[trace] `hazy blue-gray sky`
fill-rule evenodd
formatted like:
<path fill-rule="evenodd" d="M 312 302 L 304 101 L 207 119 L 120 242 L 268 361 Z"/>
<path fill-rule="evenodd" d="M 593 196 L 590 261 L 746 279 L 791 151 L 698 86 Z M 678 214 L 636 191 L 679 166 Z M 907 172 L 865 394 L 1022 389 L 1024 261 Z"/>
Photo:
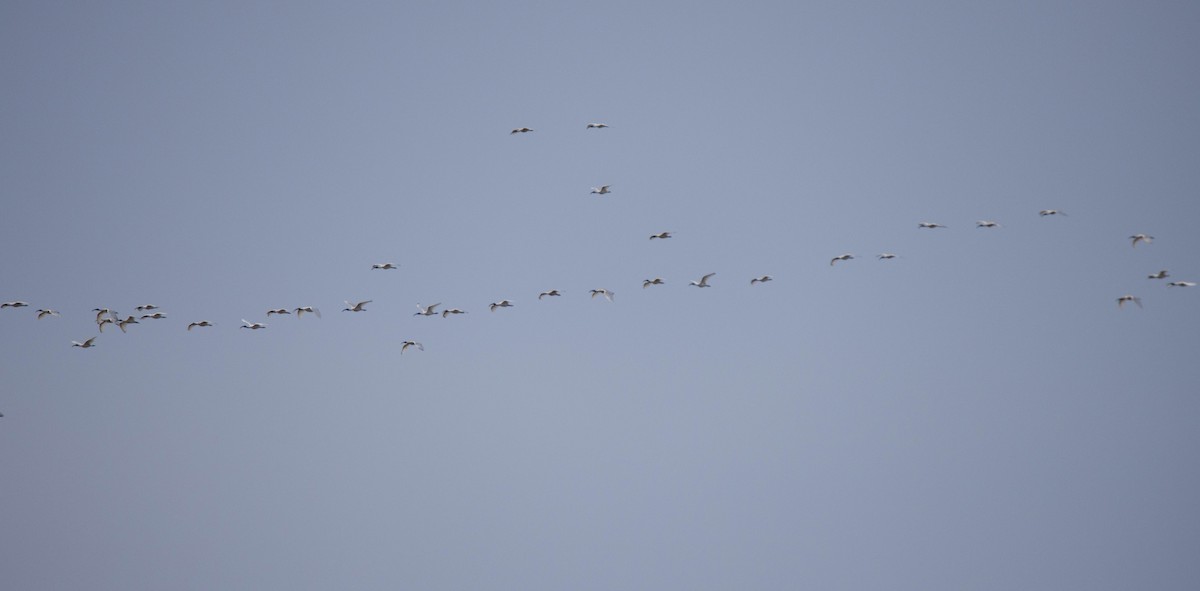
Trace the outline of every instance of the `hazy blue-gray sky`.
<path fill-rule="evenodd" d="M 0 3 L 0 300 L 32 304 L 0 310 L 0 565 L 5 588 L 49 590 L 214 589 L 978 589 L 1195 589 L 1200 583 L 1200 428 L 1200 288 L 1166 288 L 1167 280 L 1200 280 L 1200 5 L 1193 2 L 313 3 L 11 2 Z M 97 334 L 92 308 L 135 309 L 157 303 L 169 317 L 102 333 L 91 350 L 69 346 Z M 468 310 L 459 317 L 413 317 L 418 302 Z M 264 316 L 268 308 L 318 306 L 324 317 Z M 367 313 L 340 312 L 344 300 L 370 300 Z M 239 330 L 241 318 L 269 323 L 267 330 Z M 1138 295 L 1145 307 L 1115 305 L 1123 294 Z M 588 296 L 596 287 L 616 291 L 614 302 Z M 56 308 L 62 316 L 36 320 L 35 308 Z M 713 271 L 710 290 L 686 285 Z M 507 297 L 515 307 L 490 312 L 486 305 Z M 1157 237 L 1132 249 L 1134 233 Z M 217 326 L 185 331 L 201 318 Z"/>

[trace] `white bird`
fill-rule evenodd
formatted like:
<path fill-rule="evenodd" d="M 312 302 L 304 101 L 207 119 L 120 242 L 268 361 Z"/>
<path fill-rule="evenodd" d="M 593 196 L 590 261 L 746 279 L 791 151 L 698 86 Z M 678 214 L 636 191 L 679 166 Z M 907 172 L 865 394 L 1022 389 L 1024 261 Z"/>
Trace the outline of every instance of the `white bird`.
<path fill-rule="evenodd" d="M 590 289 L 592 299 L 594 299 L 596 295 L 602 295 L 608 300 L 612 303 L 615 293 L 609 290 L 605 289 Z"/>
<path fill-rule="evenodd" d="M 92 310 L 97 313 L 96 318 L 96 322 L 100 323 L 102 318 L 107 314 L 109 318 L 115 321 L 117 318 L 117 312 L 107 308 L 97 308 Z"/>
<path fill-rule="evenodd" d="M 705 275 L 697 281 L 693 281 L 688 284 L 702 288 L 711 287 L 707 281 L 717 273 L 713 272 Z"/>
<path fill-rule="evenodd" d="M 832 258 L 830 262 L 830 266 L 833 266 L 836 262 L 841 261 L 851 260 L 855 258 L 853 254 L 847 253 L 840 255 Z"/>
<path fill-rule="evenodd" d="M 98 327 L 101 333 L 103 333 L 104 326 L 107 324 L 115 324 L 117 321 L 110 317 L 100 318 L 97 322 Z"/>
<path fill-rule="evenodd" d="M 201 321 L 191 323 L 186 327 L 189 332 L 193 327 L 210 327 L 215 325 L 206 319 Z"/>
<path fill-rule="evenodd" d="M 1039 215 L 1043 217 L 1047 216 L 1058 215 L 1066 216 L 1067 214 L 1061 210 L 1051 209 L 1047 209 L 1039 211 Z"/>
<path fill-rule="evenodd" d="M 158 309 L 159 307 L 155 305 L 151 304 L 145 304 L 136 307 L 136 311 L 143 312 Z"/>
<path fill-rule="evenodd" d="M 526 127 L 517 128 L 512 130 L 509 135 L 520 133 L 527 133 L 535 130 Z"/>
<path fill-rule="evenodd" d="M 893 259 L 898 257 L 898 255 L 891 253 L 881 253 L 876 257 L 881 260 L 888 260 Z"/>
<path fill-rule="evenodd" d="M 417 305 L 420 311 L 420 312 L 413 314 L 416 315 L 431 316 L 436 315 L 435 308 L 441 304 L 437 303 L 426 307 L 422 307 L 419 303 Z"/>
<path fill-rule="evenodd" d="M 93 343 L 97 337 L 94 336 L 82 342 L 72 341 L 72 347 L 90 348 L 94 346 Z"/>
<path fill-rule="evenodd" d="M 266 327 L 268 326 L 264 323 L 251 322 L 242 318 L 244 325 L 239 328 L 255 330 L 268 328 Z"/>
<path fill-rule="evenodd" d="M 1168 287 L 1193 287 L 1197 285 L 1195 282 L 1183 281 L 1176 281 L 1167 283 Z"/>
<path fill-rule="evenodd" d="M 977 222 L 977 228 L 990 228 L 999 227 L 1000 225 L 996 222 L 988 220 L 981 220 Z"/>
<path fill-rule="evenodd" d="M 561 296 L 558 290 L 555 289 L 540 293 L 538 297 L 539 300 L 546 296 L 556 297 Z"/>
<path fill-rule="evenodd" d="M 752 286 L 757 283 L 763 283 L 774 280 L 771 276 L 767 275 L 763 275 L 763 276 L 751 279 L 750 283 Z"/>
<path fill-rule="evenodd" d="M 1163 269 L 1156 273 L 1147 276 L 1150 279 L 1162 279 L 1166 278 L 1170 276 L 1167 270 Z"/>
<path fill-rule="evenodd" d="M 490 304 L 490 311 L 494 312 L 497 307 L 513 307 L 512 303 L 508 300 L 505 299 L 495 303 Z"/>
<path fill-rule="evenodd" d="M 374 300 L 368 300 L 364 301 L 360 301 L 352 305 L 350 301 L 344 301 L 348 307 L 343 310 L 344 311 L 359 312 L 366 311 L 365 305 L 370 303 Z"/>
<path fill-rule="evenodd" d="M 155 312 L 151 314 L 145 314 L 139 317 L 141 319 L 163 319 L 167 317 L 165 313 Z"/>
<path fill-rule="evenodd" d="M 413 341 L 404 341 L 401 350 L 401 354 L 403 354 L 405 350 L 411 346 L 417 347 L 419 351 L 424 351 L 424 347 L 421 343 Z"/>
<path fill-rule="evenodd" d="M 586 125 L 586 129 L 594 129 L 592 128 L 599 129 L 608 128 L 609 125 L 602 123 L 590 123 Z"/>
<path fill-rule="evenodd" d="M 1143 242 L 1148 244 L 1152 242 L 1154 238 L 1153 236 L 1149 236 L 1145 234 L 1136 234 L 1129 237 L 1132 242 L 1132 246 L 1135 247 L 1139 242 Z"/>
<path fill-rule="evenodd" d="M 290 315 L 291 313 L 289 310 L 280 308 L 282 309 L 272 309 L 267 311 L 266 315 L 269 317 L 274 314 L 279 315 Z"/>
<path fill-rule="evenodd" d="M 116 323 L 123 333 L 127 332 L 126 327 L 130 324 L 140 323 L 133 316 L 129 316 L 126 318 Z"/>
<path fill-rule="evenodd" d="M 668 239 L 672 237 L 672 232 L 660 232 L 662 233 L 652 235 L 648 238 L 651 240 L 656 239 Z"/>
<path fill-rule="evenodd" d="M 946 228 L 946 226 L 937 223 L 927 222 L 921 222 L 917 225 L 921 228 L 933 229 L 938 228 Z"/>
<path fill-rule="evenodd" d="M 665 283 L 662 278 L 657 277 L 653 279 L 645 279 L 643 282 L 643 289 L 651 285 L 661 285 Z"/>
<path fill-rule="evenodd" d="M 37 319 L 41 319 L 48 315 L 59 316 L 59 312 L 51 309 L 38 309 L 37 312 Z"/>
<path fill-rule="evenodd" d="M 398 266 L 393 263 L 385 263 L 373 264 L 372 267 L 373 270 L 377 269 L 382 270 L 391 270 L 398 269 Z"/>
<path fill-rule="evenodd" d="M 593 187 L 591 191 L 592 194 L 596 194 L 603 195 L 611 193 L 610 189 L 611 185 L 604 185 L 599 187 Z"/>
<path fill-rule="evenodd" d="M 0 303 L 0 309 L 12 307 L 13 308 L 27 307 L 29 305 L 27 302 L 19 301 L 12 301 L 8 302 Z"/>
<path fill-rule="evenodd" d="M 441 313 L 443 318 L 445 318 L 452 314 L 456 315 L 468 313 L 462 309 L 453 308 L 445 310 Z"/>
<path fill-rule="evenodd" d="M 319 318 L 321 318 L 321 314 L 319 309 L 311 306 L 304 307 L 297 307 L 293 311 L 298 319 L 305 313 L 310 313 L 315 315 Z"/>
<path fill-rule="evenodd" d="M 1140 298 L 1136 297 L 1132 295 L 1125 295 L 1117 298 L 1118 307 L 1121 308 L 1125 303 L 1129 301 L 1133 301 L 1139 308 L 1143 307 Z"/>

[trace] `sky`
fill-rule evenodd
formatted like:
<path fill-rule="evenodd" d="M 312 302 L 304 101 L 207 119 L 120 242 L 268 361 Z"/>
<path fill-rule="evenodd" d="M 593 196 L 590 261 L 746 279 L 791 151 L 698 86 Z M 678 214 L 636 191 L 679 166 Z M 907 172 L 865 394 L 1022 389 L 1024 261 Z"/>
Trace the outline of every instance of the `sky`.
<path fill-rule="evenodd" d="M 0 301 L 28 301 L 30 307 L 0 309 L 0 566 L 11 589 L 883 589 L 1195 589 L 1199 578 L 1200 288 L 1167 287 L 1167 281 L 1200 281 L 1200 5 L 1189 2 L 889 2 L 2 3 L 0 24 Z M 151 302 L 168 317 L 99 333 L 93 308 L 130 313 Z M 419 303 L 466 309 L 459 317 L 414 316 Z M 266 316 L 267 309 L 318 306 L 322 317 Z M 715 271 L 706 290 L 688 284 Z M 361 314 L 341 308 L 372 299 Z"/>

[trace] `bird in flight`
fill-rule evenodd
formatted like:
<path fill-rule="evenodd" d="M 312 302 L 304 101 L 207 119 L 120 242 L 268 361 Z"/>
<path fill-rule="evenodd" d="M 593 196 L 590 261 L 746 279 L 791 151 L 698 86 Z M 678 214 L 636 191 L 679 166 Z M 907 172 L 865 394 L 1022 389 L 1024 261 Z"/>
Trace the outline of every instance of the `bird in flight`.
<path fill-rule="evenodd" d="M 545 292 L 541 292 L 538 296 L 539 301 L 546 296 L 557 297 L 562 295 L 557 289 L 553 289 Z"/>
<path fill-rule="evenodd" d="M 599 129 L 608 128 L 609 125 L 602 123 L 590 123 L 586 125 L 586 129 Z"/>
<path fill-rule="evenodd" d="M 374 300 L 368 300 L 364 301 L 360 301 L 352 305 L 350 301 L 344 301 L 348 307 L 343 310 L 344 311 L 359 312 L 366 311 L 365 305 L 370 303 Z"/>
<path fill-rule="evenodd" d="M 82 342 L 72 341 L 72 347 L 90 348 L 94 346 L 94 342 L 97 337 L 92 337 Z"/>
<path fill-rule="evenodd" d="M 534 131 L 533 129 L 526 127 L 522 127 L 511 130 L 510 135 L 520 133 L 526 133 Z"/>
<path fill-rule="evenodd" d="M 1167 284 L 1168 287 L 1193 287 L 1197 285 L 1195 282 L 1183 281 L 1174 281 Z"/>
<path fill-rule="evenodd" d="M 289 315 L 292 313 L 286 309 L 281 308 L 277 309 L 268 310 L 266 314 L 269 317 L 274 314 L 279 315 Z"/>
<path fill-rule="evenodd" d="M 836 262 L 841 261 L 851 260 L 855 258 L 853 254 L 850 253 L 846 253 L 832 258 L 830 262 L 830 266 L 833 266 Z"/>
<path fill-rule="evenodd" d="M 243 325 L 239 328 L 255 330 L 267 328 L 267 324 L 263 323 L 250 322 L 242 318 Z"/>
<path fill-rule="evenodd" d="M 97 324 L 99 329 L 102 334 L 106 324 L 114 324 L 118 322 L 111 317 L 105 317 L 97 320 Z"/>
<path fill-rule="evenodd" d="M 513 307 L 513 304 L 509 300 L 505 299 L 498 302 L 492 303 L 490 305 L 490 311 L 494 312 L 497 307 Z"/>
<path fill-rule="evenodd" d="M 144 312 L 158 309 L 159 307 L 155 305 L 151 304 L 146 304 L 135 307 L 138 312 Z"/>
<path fill-rule="evenodd" d="M 1043 217 L 1055 215 L 1059 215 L 1066 216 L 1067 214 L 1061 210 L 1051 209 L 1047 209 L 1039 211 L 1039 215 Z"/>
<path fill-rule="evenodd" d="M 946 226 L 937 223 L 927 222 L 921 222 L 917 225 L 921 228 L 933 229 L 938 228 L 946 228 Z"/>
<path fill-rule="evenodd" d="M 419 351 L 424 351 L 424 348 L 422 344 L 418 342 L 405 340 L 403 343 L 401 350 L 401 354 L 411 346 L 415 346 Z"/>
<path fill-rule="evenodd" d="M 668 239 L 672 237 L 672 232 L 662 232 L 660 233 L 651 235 L 649 238 L 650 240 L 657 239 Z"/>
<path fill-rule="evenodd" d="M 321 318 L 321 314 L 319 309 L 311 306 L 304 307 L 297 307 L 293 311 L 298 319 L 305 313 L 309 313 L 313 314 L 319 318 Z"/>
<path fill-rule="evenodd" d="M 643 282 L 643 289 L 651 285 L 662 285 L 665 283 L 663 279 L 659 277 L 652 279 L 645 279 Z"/>
<path fill-rule="evenodd" d="M 1167 269 L 1163 269 L 1156 273 L 1148 275 L 1148 279 L 1162 279 L 1166 278 L 1170 276 Z"/>
<path fill-rule="evenodd" d="M 1135 247 L 1139 242 L 1143 242 L 1148 244 L 1152 242 L 1154 238 L 1153 236 L 1149 236 L 1145 234 L 1137 234 L 1130 236 L 1132 246 Z"/>
<path fill-rule="evenodd" d="M 998 227 L 1001 225 L 996 222 L 988 220 L 981 220 L 977 222 L 977 228 L 991 228 Z"/>
<path fill-rule="evenodd" d="M 1117 298 L 1118 307 L 1122 308 L 1125 303 L 1131 301 L 1135 303 L 1139 308 L 1143 308 L 1140 298 L 1132 295 L 1125 295 Z"/>
<path fill-rule="evenodd" d="M 373 264 L 372 267 L 373 270 L 377 269 L 382 270 L 391 270 L 398 269 L 398 266 L 393 263 L 385 263 Z"/>
<path fill-rule="evenodd" d="M 27 307 L 29 305 L 27 302 L 19 301 L 12 301 L 8 302 L 0 303 L 0 309 L 12 307 L 13 308 Z"/>
<path fill-rule="evenodd" d="M 194 327 L 210 327 L 215 325 L 206 319 L 201 321 L 191 323 L 186 327 L 189 332 Z"/>
<path fill-rule="evenodd" d="M 444 310 L 441 314 L 444 319 L 450 315 L 455 315 L 468 313 L 466 311 L 456 308 L 452 308 L 450 309 Z"/>
<path fill-rule="evenodd" d="M 898 255 L 891 253 L 881 253 L 876 257 L 881 260 L 890 260 L 898 257 Z"/>
<path fill-rule="evenodd" d="M 615 295 L 615 293 L 609 290 L 605 289 L 590 289 L 591 294 L 591 298 L 594 299 L 596 295 L 603 295 L 608 301 L 612 302 Z"/>
<path fill-rule="evenodd" d="M 159 312 L 155 312 L 150 314 L 144 314 L 138 319 L 163 319 L 167 317 L 165 313 Z"/>
<path fill-rule="evenodd" d="M 419 303 L 417 305 L 420 311 L 414 314 L 415 315 L 431 316 L 436 315 L 435 308 L 441 304 L 437 303 L 426 307 L 421 306 Z"/>
<path fill-rule="evenodd" d="M 763 275 L 763 276 L 751 279 L 749 283 L 753 286 L 757 283 L 763 283 L 774 280 L 771 276 L 767 275 Z"/>
<path fill-rule="evenodd" d="M 37 318 L 41 319 L 49 315 L 56 316 L 60 316 L 59 312 L 51 309 L 38 309 L 37 312 Z"/>
<path fill-rule="evenodd" d="M 694 286 L 702 288 L 712 287 L 708 284 L 708 280 L 717 273 L 713 272 L 705 275 L 697 281 L 693 281 L 688 284 Z"/>
<path fill-rule="evenodd" d="M 590 194 L 596 194 L 603 195 L 611 193 L 610 189 L 611 185 L 603 185 L 599 187 L 593 187 Z"/>
<path fill-rule="evenodd" d="M 127 332 L 126 327 L 130 324 L 140 323 L 132 316 L 128 316 L 127 318 L 116 323 L 123 333 Z"/>

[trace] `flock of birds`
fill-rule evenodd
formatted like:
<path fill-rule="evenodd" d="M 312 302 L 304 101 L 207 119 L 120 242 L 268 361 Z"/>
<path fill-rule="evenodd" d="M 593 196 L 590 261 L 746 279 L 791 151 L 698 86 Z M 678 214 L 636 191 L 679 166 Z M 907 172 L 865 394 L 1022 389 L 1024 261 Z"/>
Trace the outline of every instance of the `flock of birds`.
<path fill-rule="evenodd" d="M 155 304 L 144 304 L 135 307 L 139 315 L 127 315 L 123 317 L 113 309 L 102 307 L 93 309 L 97 330 L 102 334 L 106 326 L 113 325 L 123 333 L 127 332 L 130 326 L 145 321 L 165 320 L 168 316 Z M 448 316 L 466 314 L 465 310 L 454 308 L 438 309 L 443 305 L 439 302 L 431 305 L 419 305 L 415 316 Z M 320 309 L 311 305 L 291 309 L 281 308 L 266 310 L 266 316 L 293 315 L 298 318 L 309 313 L 321 319 Z M 361 313 L 372 300 L 346 301 L 344 312 Z M 1135 234 L 1128 237 L 1134 249 L 1140 244 L 1151 244 L 1155 238 L 1146 234 Z M 711 282 L 716 272 L 706 274 L 688 284 L 699 288 L 712 288 Z M 609 302 L 614 301 L 615 292 L 605 288 L 590 290 L 590 298 L 601 296 Z M 1130 301 L 1142 308 L 1141 298 L 1127 293 L 1117 298 L 1118 309 Z M 425 350 L 423 343 L 411 340 L 403 340 L 400 347 L 401 354 L 411 348 L 421 351 Z M 71 346 L 86 349 L 94 347 L 99 334 L 81 341 L 71 341 Z M 268 328 L 266 323 L 242 319 L 241 329 L 260 330 Z M 186 330 L 213 327 L 216 323 L 206 320 L 196 320 L 186 325 Z M 36 312 L 37 319 L 60 316 L 60 311 L 40 307 Z M 830 266 L 857 258 L 853 253 L 844 253 L 830 258 Z M 28 302 L 18 300 L 0 303 L 0 309 L 31 307 Z M 514 307 L 512 300 L 505 299 L 489 304 L 490 311 Z M 372 264 L 371 270 L 398 270 L 400 265 L 390 262 Z M 1002 227 L 998 222 L 990 220 L 978 220 L 975 228 L 992 229 Z M 660 276 L 643 280 L 642 289 L 666 284 Z M 940 223 L 923 221 L 918 223 L 918 228 L 932 230 L 948 228 Z M 1040 217 L 1067 216 L 1065 212 L 1055 209 L 1045 209 L 1038 212 Z M 1167 287 L 1195 287 L 1197 282 L 1174 280 L 1166 283 Z M 591 188 L 591 194 L 607 195 L 612 193 L 611 184 Z M 1152 280 L 1163 280 L 1171 277 L 1168 270 L 1163 269 L 1147 276 Z M 674 237 L 671 231 L 663 231 L 649 236 L 649 240 L 666 240 Z M 563 295 L 556 288 L 538 293 L 538 300 Z M 768 274 L 749 279 L 752 286 L 769 282 L 774 279 Z M 510 135 L 526 134 L 535 131 L 527 126 L 511 130 Z M 891 260 L 897 258 L 897 254 L 885 252 L 875 256 L 879 260 Z M 603 123 L 588 123 L 585 129 L 605 129 L 610 126 Z"/>

